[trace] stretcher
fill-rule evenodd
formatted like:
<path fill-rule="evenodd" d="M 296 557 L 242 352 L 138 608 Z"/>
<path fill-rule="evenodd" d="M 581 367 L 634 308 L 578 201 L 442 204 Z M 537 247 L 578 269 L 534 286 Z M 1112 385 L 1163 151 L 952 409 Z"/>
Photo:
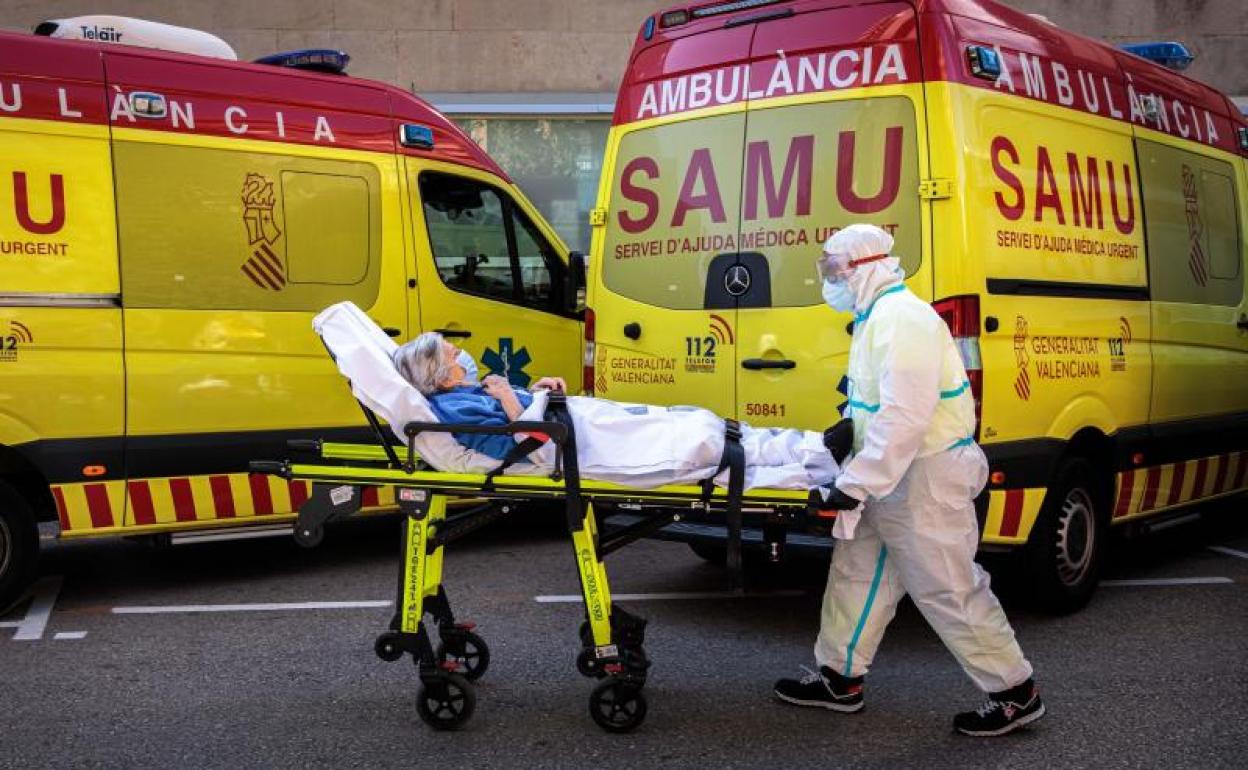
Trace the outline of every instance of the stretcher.
<path fill-rule="evenodd" d="M 592 719 L 607 732 L 629 732 L 644 721 L 648 707 L 643 692 L 650 664 L 644 648 L 646 621 L 613 604 L 604 561 L 608 554 L 679 519 L 683 512 L 695 510 L 722 515 L 728 530 L 728 564 L 740 588 L 742 512 L 762 514 L 773 532 L 782 533 L 791 525 L 815 519 L 826 524 L 825 513 L 814 510 L 808 490 L 743 489 L 744 465 L 735 422 L 729 420 L 721 471 L 728 470 L 728 487 L 718 487 L 709 479 L 699 485 L 675 485 L 643 489 L 579 477 L 574 429 L 562 395 L 550 394 L 545 419 L 490 427 L 409 420 L 402 429 L 404 444 L 393 444 L 380 420 L 353 389 L 377 442 L 369 445 L 303 441 L 290 441 L 292 451 L 308 456 L 308 460 L 252 461 L 251 471 L 311 482 L 312 492 L 299 511 L 293 535 L 299 544 L 312 547 L 322 540 L 326 524 L 359 512 L 365 488 L 391 485 L 404 523 L 395 613 L 387 630 L 375 639 L 375 654 L 389 662 L 411 654 L 421 681 L 416 708 L 421 719 L 435 729 L 456 729 L 470 718 L 477 703 L 472 683 L 486 673 L 490 659 L 489 647 L 472 624 L 457 619 L 442 580 L 445 547 L 453 541 L 508 514 L 522 501 L 562 501 L 585 607 L 576 666 L 582 675 L 599 681 L 590 694 L 589 708 Z M 433 468 L 416 449 L 422 435 L 472 433 L 527 436 L 499 466 L 487 473 L 442 472 Z M 509 475 L 505 471 L 537 446 L 549 442 L 555 446 L 553 469 L 546 475 Z M 599 531 L 594 504 L 628 507 L 640 520 L 610 534 Z M 485 504 L 449 516 L 447 500 L 472 497 Z"/>

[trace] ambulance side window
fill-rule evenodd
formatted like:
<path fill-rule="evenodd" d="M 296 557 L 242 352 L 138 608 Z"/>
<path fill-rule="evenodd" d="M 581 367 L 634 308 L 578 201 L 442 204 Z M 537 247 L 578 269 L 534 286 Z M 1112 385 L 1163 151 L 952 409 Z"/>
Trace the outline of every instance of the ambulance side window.
<path fill-rule="evenodd" d="M 1155 300 L 1196 304 L 1234 306 L 1239 304 L 1244 289 L 1239 267 L 1242 241 L 1238 218 L 1239 202 L 1232 166 L 1222 161 L 1157 143 L 1141 140 L 1137 142 L 1148 247 L 1148 262 L 1152 295 Z"/>
<path fill-rule="evenodd" d="M 437 271 L 445 285 L 456 291 L 524 305 L 543 310 L 554 310 L 555 294 L 552 279 L 562 264 L 554 250 L 507 194 L 479 181 L 446 174 L 427 172 L 420 175 L 419 184 L 431 250 Z"/>

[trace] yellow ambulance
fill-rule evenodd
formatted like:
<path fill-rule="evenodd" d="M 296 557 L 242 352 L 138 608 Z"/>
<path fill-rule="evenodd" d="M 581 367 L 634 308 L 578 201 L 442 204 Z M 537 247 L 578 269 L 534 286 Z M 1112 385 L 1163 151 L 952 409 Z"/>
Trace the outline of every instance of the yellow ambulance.
<path fill-rule="evenodd" d="M 853 221 L 874 223 L 892 232 L 910 287 L 946 318 L 963 353 L 981 416 L 978 437 L 991 460 L 991 483 L 980 499 L 984 549 L 1014 549 L 1037 599 L 1056 610 L 1079 607 L 1094 590 L 1110 526 L 1156 521 L 1185 505 L 1242 491 L 1248 472 L 1248 313 L 1245 231 L 1248 221 L 1248 124 L 1226 97 L 1137 54 L 1182 66 L 1185 52 L 1170 44 L 1120 51 L 989 0 L 879 2 L 746 0 L 683 5 L 648 17 L 639 33 L 621 84 L 593 223 L 584 381 L 599 397 L 698 404 L 754 424 L 824 429 L 839 417 L 851 319 L 824 306 L 813 262 L 827 236 Z M 690 540 L 701 553 L 714 553 L 714 528 L 687 522 L 669 536 Z"/>
<path fill-rule="evenodd" d="M 409 92 L 341 75 L 346 56 L 334 51 L 302 51 L 250 63 L 231 60 L 233 50 L 211 47 L 215 58 L 128 45 L 206 38 L 121 19 L 107 24 L 98 17 L 40 25 L 36 35 L 0 34 L 0 606 L 17 598 L 32 574 L 38 549 L 36 521 L 59 521 L 61 537 L 156 533 L 286 522 L 309 491 L 304 483 L 246 474 L 247 460 L 285 454 L 288 438 L 349 438 L 365 421 L 309 324 L 314 313 L 335 301 L 352 300 L 397 338 L 437 329 L 474 354 L 484 374 L 498 373 L 523 386 L 535 372 L 573 378 L 582 364 L 577 261 L 499 167 L 447 119 Z M 372 490 L 366 504 L 385 507 L 389 492 Z"/>

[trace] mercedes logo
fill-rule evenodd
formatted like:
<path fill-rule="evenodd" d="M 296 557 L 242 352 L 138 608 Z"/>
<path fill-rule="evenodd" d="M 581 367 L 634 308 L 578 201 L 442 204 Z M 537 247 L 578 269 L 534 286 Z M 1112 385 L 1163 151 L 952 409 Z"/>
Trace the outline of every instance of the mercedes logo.
<path fill-rule="evenodd" d="M 738 264 L 732 266 L 726 271 L 724 281 L 725 289 L 731 296 L 738 297 L 744 294 L 749 290 L 751 283 L 751 275 L 747 267 L 743 265 Z"/>

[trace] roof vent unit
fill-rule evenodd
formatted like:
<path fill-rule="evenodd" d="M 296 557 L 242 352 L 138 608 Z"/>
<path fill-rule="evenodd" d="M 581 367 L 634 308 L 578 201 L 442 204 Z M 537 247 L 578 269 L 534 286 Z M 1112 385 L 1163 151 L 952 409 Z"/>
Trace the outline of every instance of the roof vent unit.
<path fill-rule="evenodd" d="M 237 54 L 225 41 L 207 32 L 134 18 L 108 15 L 89 15 L 45 21 L 35 27 L 34 34 L 46 37 L 128 45 L 237 61 Z"/>
<path fill-rule="evenodd" d="M 1187 68 L 1195 58 L 1181 42 L 1153 42 L 1149 43 L 1128 44 L 1120 46 L 1122 50 L 1153 62 L 1174 71 L 1181 71 Z"/>
<path fill-rule="evenodd" d="M 255 63 L 332 74 L 344 74 L 350 59 L 349 55 L 342 51 L 331 49 L 303 49 L 272 54 L 255 60 Z"/>

